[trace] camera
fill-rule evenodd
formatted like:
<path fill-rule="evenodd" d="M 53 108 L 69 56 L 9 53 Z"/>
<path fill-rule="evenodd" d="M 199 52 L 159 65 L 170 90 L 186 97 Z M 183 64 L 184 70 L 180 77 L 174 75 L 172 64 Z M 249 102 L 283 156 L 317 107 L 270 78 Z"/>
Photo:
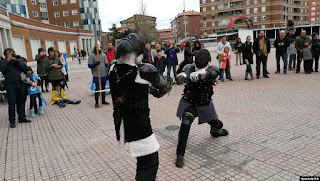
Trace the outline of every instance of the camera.
<path fill-rule="evenodd" d="M 13 54 L 11 55 L 13 58 L 20 59 L 21 59 L 21 56 L 20 55 Z"/>

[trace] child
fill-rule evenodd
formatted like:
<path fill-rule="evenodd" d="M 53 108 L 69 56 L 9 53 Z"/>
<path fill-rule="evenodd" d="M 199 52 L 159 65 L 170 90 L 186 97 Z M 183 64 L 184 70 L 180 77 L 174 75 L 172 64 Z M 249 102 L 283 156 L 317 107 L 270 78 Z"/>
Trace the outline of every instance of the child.
<path fill-rule="evenodd" d="M 226 74 L 227 74 L 230 81 L 233 81 L 231 77 L 230 68 L 231 68 L 230 64 L 231 56 L 230 51 L 229 53 L 230 50 L 228 46 L 225 46 L 221 55 L 221 64 L 222 62 L 221 69 L 221 81 L 224 82 L 224 72 L 226 72 Z"/>
<path fill-rule="evenodd" d="M 26 71 L 26 84 L 28 93 L 30 96 L 30 110 L 29 108 L 30 117 L 34 118 L 35 116 L 35 114 L 33 113 L 37 113 L 40 115 L 44 115 L 43 111 L 42 113 L 42 107 L 43 109 L 42 103 L 40 86 L 40 80 L 33 72 L 31 67 L 27 66 Z M 36 99 L 37 97 L 39 101 L 39 110 L 37 110 Z M 33 112 L 33 108 L 34 110 L 35 112 Z"/>
<path fill-rule="evenodd" d="M 289 71 L 294 70 L 295 70 L 296 60 L 297 53 L 297 49 L 295 47 L 295 40 L 293 40 L 295 39 L 291 40 L 291 43 L 287 50 L 289 58 Z"/>
<path fill-rule="evenodd" d="M 304 69 L 306 74 L 310 74 L 312 70 L 312 62 L 314 58 L 314 56 L 311 46 L 309 45 L 309 41 L 305 41 L 303 51 L 302 55 L 303 53 Z"/>
<path fill-rule="evenodd" d="M 160 75 L 163 76 L 163 74 L 165 67 L 165 59 L 163 55 L 162 57 L 162 53 L 161 50 L 157 50 L 157 55 L 154 60 L 155 66 L 157 69 Z"/>
<path fill-rule="evenodd" d="M 64 91 L 61 87 L 60 84 L 56 84 L 58 85 L 54 85 L 53 91 L 52 94 L 52 100 L 50 105 L 56 104 L 60 107 L 65 107 L 66 105 L 66 103 L 71 104 L 78 104 L 82 101 L 78 100 L 72 100 L 72 101 L 68 99 L 67 98 L 67 97 Z"/>

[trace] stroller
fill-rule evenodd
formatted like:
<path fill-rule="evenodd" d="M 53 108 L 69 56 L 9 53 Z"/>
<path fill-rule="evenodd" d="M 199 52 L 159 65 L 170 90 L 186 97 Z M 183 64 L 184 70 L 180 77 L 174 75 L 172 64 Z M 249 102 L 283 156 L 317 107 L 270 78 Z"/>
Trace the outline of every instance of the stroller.
<path fill-rule="evenodd" d="M 5 79 L 1 71 L 0 74 L 0 103 L 3 103 L 7 98 L 7 94 L 5 88 Z"/>

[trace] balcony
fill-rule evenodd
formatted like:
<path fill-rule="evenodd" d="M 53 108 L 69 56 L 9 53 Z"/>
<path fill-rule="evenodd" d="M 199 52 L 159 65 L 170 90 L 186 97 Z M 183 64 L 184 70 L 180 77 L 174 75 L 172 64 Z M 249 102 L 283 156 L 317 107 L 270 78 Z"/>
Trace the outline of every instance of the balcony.
<path fill-rule="evenodd" d="M 237 16 L 242 15 L 242 10 L 238 10 L 236 11 L 224 12 L 218 13 L 218 18 L 228 17 L 233 16 Z"/>
<path fill-rule="evenodd" d="M 3 16 L 8 16 L 8 12 L 6 8 L 1 5 L 0 6 L 0 14 L 5 15 Z"/>

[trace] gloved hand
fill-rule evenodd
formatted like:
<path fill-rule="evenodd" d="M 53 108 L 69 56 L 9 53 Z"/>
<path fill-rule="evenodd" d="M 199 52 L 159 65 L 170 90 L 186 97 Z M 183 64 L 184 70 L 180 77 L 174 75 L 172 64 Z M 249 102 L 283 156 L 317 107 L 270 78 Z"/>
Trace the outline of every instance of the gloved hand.
<path fill-rule="evenodd" d="M 198 71 L 194 72 L 190 74 L 190 78 L 192 82 L 196 82 L 199 81 L 200 78 L 203 79 L 206 77 L 206 71 L 203 67 L 203 69 L 201 69 Z"/>
<path fill-rule="evenodd" d="M 99 65 L 100 65 L 100 61 L 98 61 L 93 64 L 93 68 L 94 68 Z"/>
<path fill-rule="evenodd" d="M 180 85 L 184 83 L 186 77 L 187 77 L 185 73 L 184 72 L 179 74 L 178 75 L 176 79 L 177 86 L 178 85 Z"/>

